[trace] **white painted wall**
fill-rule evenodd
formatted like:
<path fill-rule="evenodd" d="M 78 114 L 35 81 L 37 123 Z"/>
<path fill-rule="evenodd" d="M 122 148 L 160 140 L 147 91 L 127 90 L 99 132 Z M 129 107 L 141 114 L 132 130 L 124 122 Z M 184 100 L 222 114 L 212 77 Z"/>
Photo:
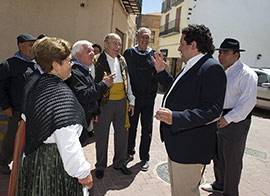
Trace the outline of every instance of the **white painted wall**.
<path fill-rule="evenodd" d="M 200 0 L 198 1 L 190 0 L 190 8 L 192 8 L 192 13 L 190 16 L 189 24 L 204 24 L 210 28 L 214 41 L 215 46 L 218 47 L 225 37 L 230 37 L 235 38 L 240 41 L 240 47 L 247 50 L 241 54 L 241 61 L 247 64 L 251 67 L 270 67 L 270 0 L 261 0 L 257 1 L 253 0 Z M 261 60 L 256 60 L 258 53 L 262 55 Z M 215 52 L 214 57 L 217 57 L 217 52 Z"/>

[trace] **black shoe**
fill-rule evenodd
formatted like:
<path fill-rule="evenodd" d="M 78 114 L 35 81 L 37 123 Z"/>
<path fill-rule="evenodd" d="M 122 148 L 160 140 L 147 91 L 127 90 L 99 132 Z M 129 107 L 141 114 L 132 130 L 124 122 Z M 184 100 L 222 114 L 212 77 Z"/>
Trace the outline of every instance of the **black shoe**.
<path fill-rule="evenodd" d="M 104 175 L 104 171 L 102 170 L 96 170 L 95 173 L 96 178 L 98 179 L 102 179 Z"/>
<path fill-rule="evenodd" d="M 123 174 L 127 175 L 131 175 L 133 173 L 124 165 L 120 168 L 118 168 L 112 167 L 116 170 L 120 170 Z"/>
<path fill-rule="evenodd" d="M 130 162 L 134 160 L 134 155 L 128 155 L 127 160 L 126 158 L 125 165 L 126 165 Z"/>
<path fill-rule="evenodd" d="M 148 161 L 144 160 L 142 160 L 140 164 L 140 169 L 143 171 L 147 171 L 149 167 L 149 165 Z"/>
<path fill-rule="evenodd" d="M 5 174 L 10 174 L 11 172 L 11 171 L 8 165 L 0 165 L 0 173 Z"/>

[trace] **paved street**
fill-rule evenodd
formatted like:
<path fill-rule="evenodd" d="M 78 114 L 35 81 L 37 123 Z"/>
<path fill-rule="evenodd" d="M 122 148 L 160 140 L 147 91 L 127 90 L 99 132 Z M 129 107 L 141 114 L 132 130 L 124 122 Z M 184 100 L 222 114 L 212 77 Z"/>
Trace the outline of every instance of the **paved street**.
<path fill-rule="evenodd" d="M 150 154 L 151 154 L 150 167 L 146 173 L 139 170 L 139 161 L 138 152 L 135 156 L 135 160 L 128 164 L 133 173 L 131 176 L 125 176 L 119 171 L 114 170 L 111 165 L 114 152 L 113 151 L 113 134 L 110 135 L 108 158 L 109 156 L 108 167 L 105 171 L 104 179 L 99 180 L 94 177 L 95 151 L 95 147 L 94 138 L 91 138 L 88 145 L 84 148 L 85 154 L 92 167 L 92 172 L 94 179 L 94 187 L 93 196 L 170 196 L 170 187 L 168 181 L 167 171 L 166 169 L 167 155 L 163 145 L 160 140 L 159 135 L 159 122 L 154 119 L 154 124 L 153 139 Z M 244 159 L 244 168 L 240 184 L 240 196 L 270 196 L 270 116 L 270 112 L 268 111 L 255 110 L 255 115 L 253 116 L 252 123 L 248 138 Z M 0 196 L 6 196 L 7 194 L 8 182 L 9 176 L 0 174 Z M 208 165 L 206 168 L 203 181 L 206 182 L 213 182 L 213 172 L 212 165 Z M 156 100 L 155 111 L 160 107 L 162 96 L 160 93 Z M 201 191 L 201 196 L 210 196 L 211 194 Z M 139 143 L 139 133 L 137 139 L 137 143 Z"/>

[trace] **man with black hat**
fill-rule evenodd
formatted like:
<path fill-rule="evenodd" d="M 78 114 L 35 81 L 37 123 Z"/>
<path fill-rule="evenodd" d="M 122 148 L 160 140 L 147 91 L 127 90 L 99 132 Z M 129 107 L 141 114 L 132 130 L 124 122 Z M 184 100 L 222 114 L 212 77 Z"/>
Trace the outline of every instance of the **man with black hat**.
<path fill-rule="evenodd" d="M 209 192 L 215 192 L 222 193 L 227 196 L 239 196 L 238 186 L 240 181 L 242 166 L 242 160 L 248 132 L 251 122 L 251 112 L 256 103 L 257 81 L 257 75 L 250 67 L 244 64 L 239 60 L 240 56 L 240 52 L 244 52 L 246 50 L 240 49 L 238 40 L 230 38 L 226 38 L 216 50 L 220 50 L 218 55 L 219 61 L 222 65 L 224 67 L 227 79 L 227 85 L 223 110 L 223 115 L 218 122 L 218 156 L 214 160 L 214 171 L 216 179 L 214 183 L 202 185 L 202 189 Z"/>
<path fill-rule="evenodd" d="M 21 105 L 24 86 L 26 77 L 32 73 L 35 69 L 35 63 L 31 50 L 33 44 L 36 38 L 29 34 L 25 33 L 17 36 L 17 42 L 19 51 L 12 57 L 4 61 L 0 65 L 0 105 L 3 111 L 3 113 L 9 117 L 8 125 L 8 129 L 5 135 L 0 148 L 0 172 L 4 174 L 10 173 L 10 169 L 8 165 L 12 160 L 13 156 L 13 150 L 14 142 L 19 120 L 20 120 Z"/>

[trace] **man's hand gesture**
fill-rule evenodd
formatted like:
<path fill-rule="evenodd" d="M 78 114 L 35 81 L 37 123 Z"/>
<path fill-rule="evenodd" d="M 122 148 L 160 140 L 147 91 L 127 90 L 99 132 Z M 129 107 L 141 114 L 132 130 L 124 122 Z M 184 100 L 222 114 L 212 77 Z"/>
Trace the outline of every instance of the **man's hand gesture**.
<path fill-rule="evenodd" d="M 160 53 L 156 52 L 154 52 L 155 59 L 152 55 L 152 59 L 155 64 L 155 68 L 157 72 L 158 73 L 164 70 L 165 70 L 165 68 L 167 65 L 163 59 L 164 59 L 164 58 L 161 52 Z"/>

